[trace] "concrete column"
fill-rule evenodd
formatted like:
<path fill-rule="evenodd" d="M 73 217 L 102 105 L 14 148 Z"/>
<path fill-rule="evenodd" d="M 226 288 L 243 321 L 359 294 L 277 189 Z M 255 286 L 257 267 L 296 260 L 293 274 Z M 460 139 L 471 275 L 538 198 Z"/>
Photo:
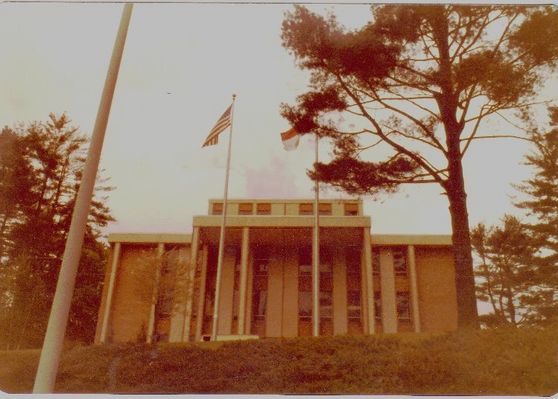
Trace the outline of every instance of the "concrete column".
<path fill-rule="evenodd" d="M 298 334 L 298 258 L 297 260 L 298 251 L 292 247 L 288 247 L 283 253 L 283 278 L 282 282 L 283 286 L 282 296 L 283 300 L 282 319 L 282 337 L 296 337 Z"/>
<path fill-rule="evenodd" d="M 195 341 L 200 341 L 203 326 L 204 316 L 204 312 L 205 296 L 207 276 L 207 266 L 208 248 L 206 244 L 202 251 L 202 259 L 201 268 L 200 283 L 198 299 L 197 315 L 196 322 L 196 326 Z"/>
<path fill-rule="evenodd" d="M 199 243 L 199 227 L 194 227 L 193 230 L 191 248 L 191 258 L 190 263 L 188 266 L 185 284 L 185 300 L 184 319 L 182 331 L 182 341 L 185 342 L 189 341 L 190 327 L 192 311 L 193 296 L 196 270 L 197 266 Z"/>
<path fill-rule="evenodd" d="M 334 252 L 333 257 L 333 308 L 333 331 L 334 335 L 342 335 L 348 333 L 347 302 L 347 285 L 346 268 L 343 256 L 343 247 L 338 246 L 333 248 Z"/>
<path fill-rule="evenodd" d="M 151 300 L 149 317 L 148 322 L 147 343 L 152 343 L 155 328 L 156 310 L 156 306 L 158 298 L 159 290 L 159 286 L 161 273 L 162 259 L 164 251 L 164 243 L 159 243 L 157 249 L 157 255 L 155 264 L 154 277 L 154 282 L 152 296 Z"/>
<path fill-rule="evenodd" d="M 373 277 L 371 243 L 370 230 L 367 228 L 363 228 L 363 252 L 364 272 L 362 276 L 365 282 L 367 307 L 367 330 L 364 330 L 369 334 L 374 334 L 375 330 L 375 322 L 374 299 Z"/>
<path fill-rule="evenodd" d="M 396 294 L 395 289 L 395 278 L 393 257 L 391 249 L 384 249 L 386 248 L 380 250 L 381 302 L 383 327 L 383 333 L 393 333 L 397 332 Z"/>
<path fill-rule="evenodd" d="M 120 260 L 121 244 L 120 242 L 116 242 L 114 245 L 110 276 L 108 288 L 105 303 L 102 326 L 101 327 L 100 343 L 105 343 L 107 335 L 109 321 L 115 282 L 117 272 Z"/>
<path fill-rule="evenodd" d="M 248 268 L 247 275 L 247 281 L 248 281 L 247 285 L 246 306 L 247 310 L 245 324 L 245 334 L 251 334 L 252 312 L 252 306 L 253 284 L 254 273 L 253 270 L 253 266 Z M 249 265 L 254 265 L 253 259 L 253 255 L 249 253 L 249 257 L 248 261 Z"/>
<path fill-rule="evenodd" d="M 219 293 L 220 297 L 218 311 L 218 327 L 216 331 L 216 335 L 228 335 L 232 334 L 233 309 L 234 287 L 234 281 L 236 254 L 230 252 L 225 249 L 224 254 L 222 268 L 220 291 Z"/>
<path fill-rule="evenodd" d="M 241 256 L 241 263 L 239 287 L 239 300 L 238 323 L 237 333 L 242 336 L 245 332 L 246 310 L 247 275 L 248 265 L 249 243 L 249 227 L 243 227 L 242 233 Z"/>
<path fill-rule="evenodd" d="M 420 332 L 420 318 L 419 305 L 417 283 L 416 265 L 415 256 L 415 249 L 413 245 L 409 245 L 407 248 L 407 257 L 409 276 L 409 282 L 411 301 L 411 307 L 413 324 L 415 332 Z"/>
<path fill-rule="evenodd" d="M 267 304 L 265 320 L 266 326 L 266 337 L 281 337 L 282 333 L 283 296 L 283 256 L 281 248 L 276 247 L 272 249 L 268 271 L 267 300 Z"/>

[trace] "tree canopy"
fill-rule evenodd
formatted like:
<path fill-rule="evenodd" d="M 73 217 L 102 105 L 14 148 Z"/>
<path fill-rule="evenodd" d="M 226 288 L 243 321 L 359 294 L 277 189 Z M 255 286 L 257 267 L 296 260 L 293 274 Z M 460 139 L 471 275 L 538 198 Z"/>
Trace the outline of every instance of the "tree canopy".
<path fill-rule="evenodd" d="M 46 326 L 76 197 L 79 187 L 84 160 L 84 148 L 87 141 L 65 114 L 59 115 L 51 114 L 46 122 L 37 122 L 12 128 L 5 127 L 0 134 L 0 174 L 0 283 L 2 293 L 0 297 L 0 343 L 10 346 L 40 346 Z M 68 332 L 70 338 L 85 341 L 91 340 L 94 332 L 104 268 L 106 249 L 98 230 L 112 220 L 109 209 L 104 205 L 105 193 L 111 189 L 99 179 L 89 217 L 71 310 Z"/>
<path fill-rule="evenodd" d="M 341 26 L 334 15 L 323 17 L 299 5 L 286 15 L 282 29 L 283 44 L 294 56 L 300 68 L 310 70 L 310 90 L 298 97 L 295 105 L 282 104 L 282 114 L 300 132 L 310 132 L 333 139 L 333 160 L 317 164 L 309 176 L 353 194 L 377 194 L 383 191 L 395 191 L 401 184 L 420 183 L 438 183 L 448 198 L 452 225 L 459 320 L 460 327 L 477 326 L 477 318 L 469 225 L 462 160 L 475 140 L 511 135 L 506 132 L 496 134 L 486 129 L 486 119 L 501 116 L 511 110 L 521 110 L 524 117 L 535 100 L 538 89 L 550 72 L 555 71 L 558 59 L 558 10 L 551 7 L 509 6 L 450 5 L 372 5 L 372 20 L 362 28 L 350 31 Z"/>

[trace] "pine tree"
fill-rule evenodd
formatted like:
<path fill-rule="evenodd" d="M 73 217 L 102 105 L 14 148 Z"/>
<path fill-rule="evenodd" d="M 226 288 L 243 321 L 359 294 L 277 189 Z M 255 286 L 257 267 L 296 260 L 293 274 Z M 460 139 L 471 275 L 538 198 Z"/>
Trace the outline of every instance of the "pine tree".
<path fill-rule="evenodd" d="M 558 317 L 558 107 L 550 107 L 550 113 L 551 129 L 547 132 L 541 133 L 536 130 L 532 133 L 532 138 L 536 151 L 526 156 L 527 164 L 533 167 L 535 171 L 535 175 L 516 187 L 529 197 L 524 201 L 520 202 L 515 205 L 525 210 L 532 221 L 525 225 L 538 244 L 539 250 L 535 258 L 541 278 L 547 288 L 554 291 L 554 295 L 549 297 L 546 302 L 546 306 L 541 305 L 541 320 L 547 320 Z"/>
<path fill-rule="evenodd" d="M 2 162 L 7 170 L 19 170 L 18 180 L 11 181 L 22 194 L 11 199 L 18 213 L 3 212 L 0 216 L 10 216 L 10 229 L 4 229 L 2 236 L 6 249 L 0 277 L 0 283 L 5 290 L 0 305 L 0 331 L 1 339 L 11 346 L 40 346 L 55 289 L 74 204 L 81 179 L 81 173 L 84 163 L 84 152 L 87 141 L 65 114 L 58 116 L 51 114 L 47 122 L 38 122 L 8 130 L 5 136 L 13 140 L 12 147 L 18 149 L 18 155 L 12 163 Z M 93 335 L 105 262 L 106 249 L 98 230 L 112 220 L 109 209 L 104 205 L 104 193 L 111 190 L 99 179 L 89 216 L 68 327 L 68 336 L 72 339 L 91 341 Z M 0 199 L 5 197 L 8 190 L 0 185 Z M 21 166 L 8 168 L 12 164 Z"/>
<path fill-rule="evenodd" d="M 558 10 L 548 7 L 448 5 L 377 5 L 372 7 L 372 20 L 362 28 L 348 31 L 331 15 L 323 17 L 299 5 L 283 20 L 282 43 L 294 56 L 299 67 L 310 71 L 310 90 L 299 96 L 295 105 L 283 105 L 282 114 L 300 132 L 311 132 L 334 139 L 334 159 L 330 162 L 316 164 L 310 176 L 352 194 L 376 194 L 383 191 L 394 191 L 402 184 L 438 184 L 448 199 L 451 220 L 459 328 L 478 327 L 465 177 L 462 161 L 474 141 L 499 136 L 484 130 L 486 121 L 510 110 L 527 108 L 537 94 L 537 87 L 558 64 Z"/>

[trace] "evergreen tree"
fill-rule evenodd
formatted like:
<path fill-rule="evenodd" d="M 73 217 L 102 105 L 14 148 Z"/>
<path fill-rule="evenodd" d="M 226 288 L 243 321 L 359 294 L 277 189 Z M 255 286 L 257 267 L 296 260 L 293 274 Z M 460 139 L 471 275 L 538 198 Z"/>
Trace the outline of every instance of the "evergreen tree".
<path fill-rule="evenodd" d="M 332 15 L 324 18 L 299 5 L 285 17 L 282 34 L 283 45 L 292 52 L 300 68 L 310 70 L 310 91 L 299 96 L 295 106 L 284 105 L 281 112 L 299 132 L 311 132 L 334 139 L 334 159 L 329 163 L 316 165 L 310 176 L 353 194 L 376 194 L 382 191 L 394 191 L 402 184 L 438 184 L 449 200 L 456 279 L 459 328 L 478 326 L 468 213 L 462 160 L 473 141 L 498 136 L 494 134 L 482 134 L 486 120 L 513 109 L 527 108 L 535 96 L 537 87 L 556 66 L 558 59 L 558 10 L 550 7 L 435 5 L 382 5 L 372 7 L 372 21 L 360 29 L 347 32 Z M 377 160 L 364 155 L 371 147 Z"/>
<path fill-rule="evenodd" d="M 481 320 L 489 327 L 508 325 L 516 327 L 534 322 L 539 319 L 540 308 L 552 293 L 545 286 L 543 277 L 538 271 L 538 267 L 533 260 L 537 247 L 536 242 L 522 223 L 515 216 L 505 215 L 502 221 L 502 225 L 488 228 L 483 224 L 479 224 L 472 230 L 471 235 L 473 247 L 480 260 L 476 268 L 477 282 L 477 298 L 491 304 L 492 312 L 487 315 L 482 315 Z"/>
<path fill-rule="evenodd" d="M 58 116 L 51 114 L 47 122 L 38 122 L 12 129 L 4 129 L 3 134 L 6 142 L 11 140 L 13 158 L 2 159 L 2 166 L 12 178 L 12 189 L 23 193 L 10 199 L 17 212 L 4 211 L 0 215 L 12 222 L 2 233 L 5 250 L 0 279 L 4 293 L 1 304 L 3 340 L 10 346 L 40 346 L 44 334 L 60 268 L 74 204 L 79 187 L 84 160 L 84 148 L 87 142 L 65 114 Z M 112 189 L 99 180 L 89 216 L 68 327 L 68 337 L 89 342 L 93 337 L 103 275 L 106 249 L 101 240 L 99 229 L 113 219 L 104 203 L 103 193 Z M 10 189 L 0 186 L 0 200 L 8 197 Z"/>
<path fill-rule="evenodd" d="M 551 129 L 543 134 L 535 130 L 532 134 L 532 138 L 536 151 L 526 156 L 527 164 L 534 167 L 535 172 L 534 176 L 516 187 L 529 197 L 525 200 L 515 205 L 526 211 L 528 216 L 532 217 L 532 222 L 525 224 L 530 234 L 535 238 L 539 248 L 534 260 L 538 267 L 538 272 L 547 289 L 554 291 L 554 295 L 549 297 L 544 306 L 541 306 L 540 315 L 541 320 L 549 320 L 558 317 L 558 107 L 550 107 L 550 113 Z"/>

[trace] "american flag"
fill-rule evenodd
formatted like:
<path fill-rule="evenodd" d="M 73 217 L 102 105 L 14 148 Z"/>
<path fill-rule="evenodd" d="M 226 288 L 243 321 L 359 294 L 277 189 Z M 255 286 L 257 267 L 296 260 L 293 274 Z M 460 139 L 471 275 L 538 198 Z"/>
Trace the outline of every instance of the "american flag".
<path fill-rule="evenodd" d="M 218 141 L 219 134 L 231 125 L 231 117 L 232 103 L 219 119 L 211 130 L 204 142 L 202 148 L 206 146 L 217 145 Z"/>

